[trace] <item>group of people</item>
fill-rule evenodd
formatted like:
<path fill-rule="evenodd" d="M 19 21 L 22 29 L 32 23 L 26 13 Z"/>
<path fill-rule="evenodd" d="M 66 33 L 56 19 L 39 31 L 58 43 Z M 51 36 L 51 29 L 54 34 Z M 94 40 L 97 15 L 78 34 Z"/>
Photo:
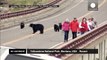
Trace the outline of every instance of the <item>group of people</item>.
<path fill-rule="evenodd" d="M 64 42 L 67 42 L 69 37 L 69 30 L 73 31 L 72 32 L 72 39 L 76 38 L 78 33 L 84 34 L 84 33 L 89 31 L 95 28 L 96 26 L 96 21 L 94 21 L 94 18 L 90 18 L 88 19 L 84 17 L 83 19 L 82 17 L 82 21 L 79 23 L 77 19 L 78 18 L 74 18 L 70 23 L 69 19 L 66 19 L 62 24 L 62 29 L 64 32 Z"/>
<path fill-rule="evenodd" d="M 68 18 L 62 23 L 57 24 L 59 25 L 55 24 L 54 25 L 54 30 L 55 32 L 59 32 L 59 30 L 63 30 L 64 32 L 64 42 L 67 42 L 69 37 L 69 32 L 71 29 L 72 33 L 72 39 L 76 38 L 78 33 L 83 34 L 86 32 L 87 32 L 95 28 L 97 25 L 96 21 L 94 21 L 94 18 L 90 18 L 88 19 L 84 17 L 84 19 L 83 17 L 81 23 L 80 21 L 79 23 L 77 18 L 75 18 L 71 21 L 70 22 Z M 33 30 L 33 34 L 38 31 L 40 31 L 40 34 L 43 34 L 44 30 L 44 26 L 41 24 L 30 24 L 30 26 Z M 20 24 L 20 28 L 23 29 L 25 26 L 24 22 L 21 22 Z"/>

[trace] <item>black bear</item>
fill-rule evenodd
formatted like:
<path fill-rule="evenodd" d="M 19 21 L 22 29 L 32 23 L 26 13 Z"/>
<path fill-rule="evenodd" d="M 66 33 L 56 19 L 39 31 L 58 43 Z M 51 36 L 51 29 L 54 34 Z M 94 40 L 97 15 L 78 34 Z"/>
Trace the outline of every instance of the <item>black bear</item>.
<path fill-rule="evenodd" d="M 40 34 L 43 34 L 44 32 L 44 26 L 41 24 L 30 24 L 30 28 L 31 26 L 33 30 L 33 34 L 38 31 L 40 31 Z"/>
<path fill-rule="evenodd" d="M 25 26 L 24 22 L 21 22 L 20 24 L 20 28 L 23 29 Z"/>
<path fill-rule="evenodd" d="M 59 28 L 61 31 L 62 27 L 62 24 L 60 22 L 59 24 Z"/>
<path fill-rule="evenodd" d="M 54 30 L 55 32 L 59 32 L 59 26 L 56 24 L 54 24 Z"/>

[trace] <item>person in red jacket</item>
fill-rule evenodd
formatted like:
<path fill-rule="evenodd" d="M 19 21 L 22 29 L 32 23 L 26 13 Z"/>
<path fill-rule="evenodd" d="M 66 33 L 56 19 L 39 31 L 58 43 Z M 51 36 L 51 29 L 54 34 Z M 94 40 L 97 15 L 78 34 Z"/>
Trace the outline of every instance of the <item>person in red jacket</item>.
<path fill-rule="evenodd" d="M 79 28 L 79 24 L 77 19 L 75 17 L 74 20 L 72 20 L 70 24 L 70 28 L 72 32 L 72 37 L 73 39 L 77 37 L 77 33 Z"/>
<path fill-rule="evenodd" d="M 81 34 L 83 34 L 89 30 L 88 28 L 87 19 L 84 17 L 82 20 L 82 22 L 80 22 L 79 26 Z"/>

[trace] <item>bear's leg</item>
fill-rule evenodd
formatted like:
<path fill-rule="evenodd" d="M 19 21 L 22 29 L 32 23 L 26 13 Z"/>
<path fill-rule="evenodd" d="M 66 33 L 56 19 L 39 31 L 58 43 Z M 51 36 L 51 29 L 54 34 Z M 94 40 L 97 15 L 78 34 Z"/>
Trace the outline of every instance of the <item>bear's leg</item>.
<path fill-rule="evenodd" d="M 59 28 L 57 30 L 59 33 Z"/>
<path fill-rule="evenodd" d="M 55 33 L 56 31 L 56 29 L 54 28 Z"/>
<path fill-rule="evenodd" d="M 59 32 L 59 28 L 57 26 L 56 31 L 57 32 Z"/>
<path fill-rule="evenodd" d="M 38 31 L 34 29 L 33 30 L 33 34 Z"/>
<path fill-rule="evenodd" d="M 21 29 L 25 28 L 23 27 L 25 26 L 21 26 Z"/>
<path fill-rule="evenodd" d="M 54 28 L 54 31 L 57 32 L 57 28 Z"/>
<path fill-rule="evenodd" d="M 36 31 L 33 31 L 33 35 L 35 32 Z"/>
<path fill-rule="evenodd" d="M 43 34 L 44 33 L 43 28 L 41 31 L 40 29 L 40 34 Z"/>

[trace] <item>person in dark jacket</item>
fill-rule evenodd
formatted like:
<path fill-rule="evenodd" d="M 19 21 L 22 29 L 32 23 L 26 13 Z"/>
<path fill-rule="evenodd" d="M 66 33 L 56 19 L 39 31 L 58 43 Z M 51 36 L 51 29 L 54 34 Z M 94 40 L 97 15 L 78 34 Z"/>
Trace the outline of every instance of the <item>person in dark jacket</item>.
<path fill-rule="evenodd" d="M 72 20 L 70 24 L 70 28 L 72 32 L 72 37 L 73 39 L 77 37 L 77 33 L 79 28 L 79 24 L 77 19 L 75 17 L 74 20 Z"/>
<path fill-rule="evenodd" d="M 20 28 L 23 29 L 25 26 L 24 22 L 21 22 L 20 24 Z"/>

